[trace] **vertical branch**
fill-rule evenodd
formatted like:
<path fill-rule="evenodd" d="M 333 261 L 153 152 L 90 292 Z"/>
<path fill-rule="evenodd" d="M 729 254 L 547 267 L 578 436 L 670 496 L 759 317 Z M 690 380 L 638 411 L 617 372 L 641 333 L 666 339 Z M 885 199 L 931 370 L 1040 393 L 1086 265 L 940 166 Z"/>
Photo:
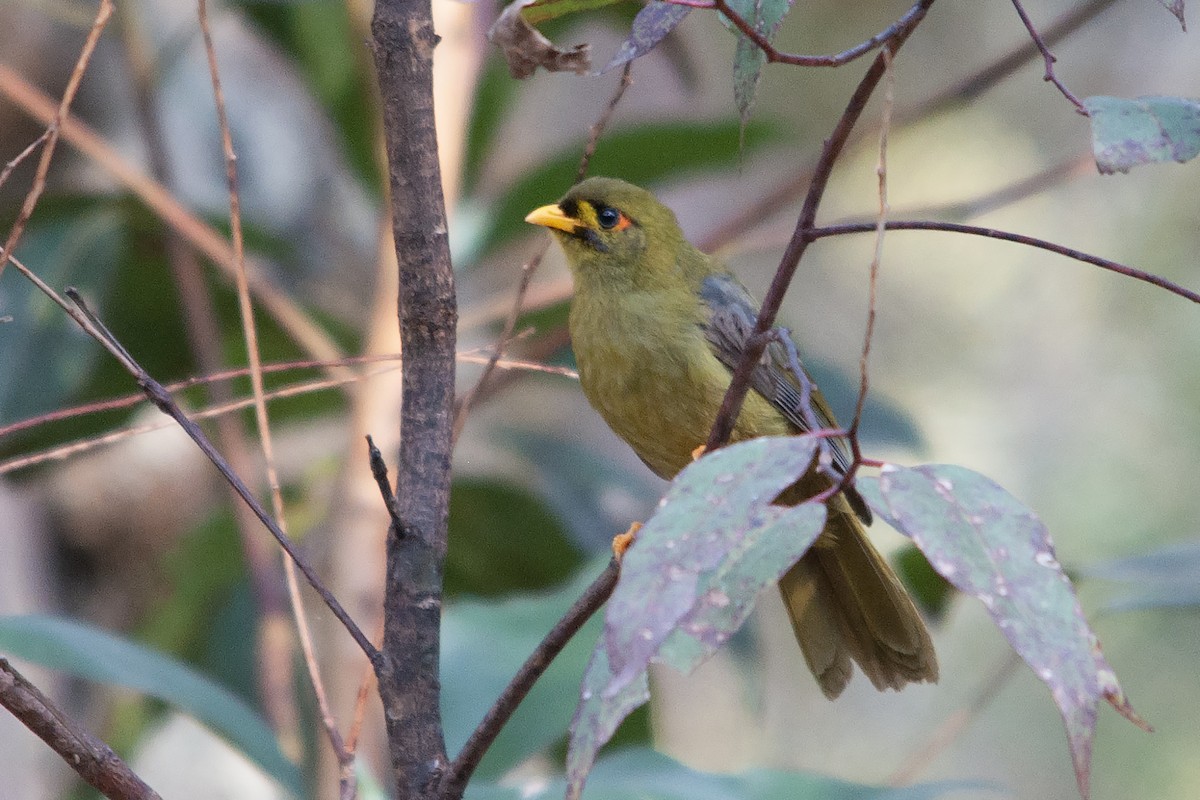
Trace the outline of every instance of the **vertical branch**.
<path fill-rule="evenodd" d="M 869 373 L 868 366 L 877 313 L 878 276 L 882 259 L 884 237 L 889 206 L 887 196 L 887 147 L 895 96 L 895 76 L 892 67 L 890 50 L 886 45 L 881 52 L 886 67 L 885 90 L 881 119 L 878 158 L 876 170 L 878 186 L 878 210 L 876 223 L 875 246 L 869 269 L 868 311 L 863 344 L 860 356 L 860 385 L 852 421 L 848 431 L 848 437 L 853 451 L 854 463 L 848 472 L 853 473 L 862 456 L 858 438 L 858 433 L 869 387 Z"/>
<path fill-rule="evenodd" d="M 393 525 L 388 538 L 383 654 L 376 667 L 399 798 L 433 797 L 446 760 L 439 708 L 439 634 L 443 559 L 446 552 L 454 389 L 456 306 L 432 103 L 432 54 L 437 41 L 432 25 L 430 0 L 378 0 L 372 22 L 374 53 L 383 110 L 393 230 L 399 273 L 399 317 L 403 351 L 401 433 L 396 492 L 400 526 Z"/>

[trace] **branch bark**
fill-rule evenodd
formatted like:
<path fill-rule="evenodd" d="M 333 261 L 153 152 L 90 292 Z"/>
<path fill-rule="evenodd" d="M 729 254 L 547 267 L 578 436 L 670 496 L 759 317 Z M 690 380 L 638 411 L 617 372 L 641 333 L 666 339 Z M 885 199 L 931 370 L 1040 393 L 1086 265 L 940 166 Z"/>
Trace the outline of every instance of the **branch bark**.
<path fill-rule="evenodd" d="M 394 237 L 399 269 L 399 312 L 403 359 L 401 437 L 396 490 L 399 525 L 393 525 L 388 538 L 383 654 L 376 667 L 399 798 L 435 797 L 446 759 L 439 709 L 439 637 L 442 571 L 446 551 L 454 391 L 456 305 L 432 104 L 432 54 L 438 38 L 433 31 L 430 0 L 378 0 L 372 22 L 375 61 L 383 110 Z"/>
<path fill-rule="evenodd" d="M 160 800 L 160 796 L 143 781 L 103 742 L 69 718 L 5 659 L 0 657 L 0 704 L 48 745 L 93 788 L 112 800 Z"/>

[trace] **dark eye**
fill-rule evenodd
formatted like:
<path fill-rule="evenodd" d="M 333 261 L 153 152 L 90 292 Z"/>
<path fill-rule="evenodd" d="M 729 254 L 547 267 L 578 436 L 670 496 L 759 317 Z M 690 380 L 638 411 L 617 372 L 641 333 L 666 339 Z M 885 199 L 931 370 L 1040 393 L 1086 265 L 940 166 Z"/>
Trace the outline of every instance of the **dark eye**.
<path fill-rule="evenodd" d="M 597 209 L 597 219 L 601 227 L 606 230 L 614 228 L 620 220 L 621 216 L 619 211 L 611 207 L 602 206 Z"/>

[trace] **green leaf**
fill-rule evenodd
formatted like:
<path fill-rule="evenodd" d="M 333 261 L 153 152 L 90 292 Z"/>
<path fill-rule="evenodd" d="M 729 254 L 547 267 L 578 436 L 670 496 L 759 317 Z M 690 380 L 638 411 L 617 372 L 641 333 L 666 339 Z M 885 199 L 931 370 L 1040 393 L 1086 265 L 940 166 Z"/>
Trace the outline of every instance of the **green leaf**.
<path fill-rule="evenodd" d="M 1142 555 L 1114 560 L 1093 566 L 1085 571 L 1088 576 L 1130 584 L 1130 592 L 1107 605 L 1106 609 L 1112 611 L 1124 611 L 1154 608 L 1200 608 L 1200 539 L 1166 546 Z"/>
<path fill-rule="evenodd" d="M 1085 798 L 1088 794 L 1092 746 L 1099 700 L 1104 699 L 1129 720 L 1145 726 L 1129 704 L 1086 621 L 1072 587 L 1057 560 L 1046 528 L 1034 513 L 999 486 L 978 473 L 952 465 L 928 465 L 910 469 L 887 464 L 878 478 L 860 478 L 856 485 L 871 508 L 901 532 L 911 537 L 935 569 L 959 590 L 979 599 L 1017 652 L 1050 689 L 1065 723 L 1079 788 Z"/>
<path fill-rule="evenodd" d="M 1096 95 L 1083 101 L 1091 120 L 1094 156 L 1100 173 L 1126 172 L 1136 165 L 1172 161 L 1183 163 L 1200 154 L 1200 100 L 1163 96 L 1138 98 L 1134 100 Z"/>
<path fill-rule="evenodd" d="M 683 174 L 738 166 L 739 127 L 737 123 L 701 123 L 693 121 L 644 125 L 611 131 L 602 138 L 591 162 L 591 174 L 615 176 L 645 186 Z M 529 210 L 557 199 L 569 188 L 574 178 L 584 143 L 582 138 L 578 143 L 559 151 L 507 189 L 490 208 L 484 230 L 476 241 L 477 253 L 463 254 L 466 262 L 474 261 L 486 255 L 499 245 L 531 229 L 523 220 Z M 750 125 L 745 130 L 744 147 L 746 151 L 759 148 L 778 136 L 778 128 L 766 125 Z"/>
<path fill-rule="evenodd" d="M 530 653 L 605 566 L 608 558 L 587 565 L 572 582 L 553 592 L 498 601 L 457 600 L 447 604 L 442 623 L 441 666 L 443 721 L 448 752 L 455 754 Z M 482 778 L 497 777 L 561 738 L 570 720 L 572 700 L 578 696 L 579 679 L 587 663 L 590 645 L 602 628 L 597 615 L 578 633 L 535 685 L 487 753 L 477 773 Z"/>
<path fill-rule="evenodd" d="M 1184 0 L 1160 0 L 1158 1 L 1179 20 L 1182 30 L 1186 31 L 1186 24 L 1184 12 Z"/>
<path fill-rule="evenodd" d="M 913 598 L 924 614 L 935 621 L 943 618 L 954 595 L 953 586 L 934 569 L 920 550 L 909 543 L 903 547 L 893 556 L 892 560 L 897 572 Z"/>
<path fill-rule="evenodd" d="M 766 55 L 756 44 L 726 21 L 726 25 L 734 29 L 738 37 L 733 69 L 733 80 L 735 99 L 743 125 L 748 121 L 763 66 L 767 63 Z M 730 0 L 729 6 L 756 31 L 772 41 L 795 0 Z"/>
<path fill-rule="evenodd" d="M 691 7 L 664 2 L 660 0 L 653 0 L 641 9 L 633 21 L 629 36 L 609 63 L 599 73 L 604 73 L 610 71 L 646 54 L 661 42 L 690 12 Z"/>
<path fill-rule="evenodd" d="M 88 344 L 73 321 L 29 282 L 11 273 L 5 280 L 2 313 L 13 318 L 0 325 L 0 393 L 0 419 L 11 421 L 60 408 L 85 385 L 100 350 Z M 75 285 L 102 315 L 116 272 L 129 254 L 128 217 L 120 203 L 97 197 L 75 202 L 49 203 L 27 230 L 17 248 L 17 256 L 53 288 Z"/>
<path fill-rule="evenodd" d="M 529 24 L 534 25 L 571 14 L 584 13 L 615 4 L 625 0 L 534 0 L 521 8 L 521 15 Z"/>
<path fill-rule="evenodd" d="M 445 566 L 445 589 L 449 594 L 464 593 L 487 595 L 541 589 L 558 583 L 580 566 L 581 553 L 569 540 L 557 518 L 536 498 L 515 485 L 476 479 L 458 479 L 452 486 L 449 517 L 449 550 Z M 505 564 L 505 569 L 497 569 L 496 564 Z"/>
<path fill-rule="evenodd" d="M 183 664 L 156 652 L 92 626 L 60 618 L 32 615 L 0 618 L 0 651 L 49 668 L 101 683 L 129 688 L 168 703 L 189 714 L 223 737 L 294 795 L 303 796 L 299 769 L 280 752 L 274 732 L 255 710 L 229 691 Z"/>
<path fill-rule="evenodd" d="M 996 789 L 981 782 L 945 781 L 898 788 L 865 786 L 817 775 L 768 769 L 754 769 L 735 774 L 715 774 L 696 771 L 648 748 L 632 747 L 602 758 L 597 762 L 588 785 L 587 800 L 749 800 L 931 800 L 951 792 Z M 523 786 L 471 785 L 466 794 L 466 800 L 546 800 L 563 797 L 564 780 L 557 779 L 535 789 Z"/>
<path fill-rule="evenodd" d="M 766 437 L 724 448 L 686 467 L 672 483 L 658 510 L 638 533 L 637 540 L 624 557 L 618 584 L 607 605 L 605 631 L 592 657 L 571 731 L 567 774 L 571 793 L 580 792 L 596 753 L 627 714 L 647 699 L 646 670 L 651 662 L 666 663 L 688 672 L 717 650 L 747 619 L 761 590 L 774 583 L 802 556 L 824 528 L 825 506 L 807 503 L 794 507 L 775 506 L 771 502 L 809 468 L 816 454 L 815 441 L 807 437 Z"/>

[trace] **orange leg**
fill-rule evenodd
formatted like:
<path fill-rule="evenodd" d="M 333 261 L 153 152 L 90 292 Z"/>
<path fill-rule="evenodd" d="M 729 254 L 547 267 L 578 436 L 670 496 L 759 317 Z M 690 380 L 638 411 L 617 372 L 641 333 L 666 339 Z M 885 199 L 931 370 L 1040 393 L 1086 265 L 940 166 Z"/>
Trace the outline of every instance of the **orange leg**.
<path fill-rule="evenodd" d="M 612 548 L 614 556 L 619 563 L 628 549 L 633 543 L 637 533 L 644 525 L 640 522 L 633 522 L 627 531 L 614 537 L 612 543 Z"/>

